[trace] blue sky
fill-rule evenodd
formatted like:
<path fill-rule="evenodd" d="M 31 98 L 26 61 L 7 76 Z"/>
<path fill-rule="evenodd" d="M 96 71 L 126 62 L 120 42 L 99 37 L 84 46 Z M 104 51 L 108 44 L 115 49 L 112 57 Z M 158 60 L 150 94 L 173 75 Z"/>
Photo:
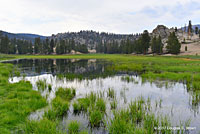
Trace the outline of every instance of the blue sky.
<path fill-rule="evenodd" d="M 9 32 L 22 33 L 32 33 L 44 35 L 49 35 L 58 33 L 71 31 L 90 30 L 109 32 L 116 33 L 128 34 L 141 32 L 146 29 L 151 32 L 158 24 L 163 24 L 169 27 L 179 27 L 183 26 L 188 23 L 191 19 L 193 24 L 200 24 L 200 0 L 5 0 L 0 0 L 0 30 L 4 30 Z"/>

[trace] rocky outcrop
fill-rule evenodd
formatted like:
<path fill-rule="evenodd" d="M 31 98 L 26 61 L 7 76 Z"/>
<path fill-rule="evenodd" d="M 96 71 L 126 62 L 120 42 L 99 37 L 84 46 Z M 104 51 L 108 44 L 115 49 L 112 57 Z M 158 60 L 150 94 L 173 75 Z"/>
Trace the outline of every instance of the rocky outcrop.
<path fill-rule="evenodd" d="M 159 25 L 153 30 L 152 35 L 153 36 L 158 36 L 156 37 L 161 36 L 162 39 L 169 38 L 167 37 L 171 34 L 170 33 L 172 30 L 163 25 Z"/>

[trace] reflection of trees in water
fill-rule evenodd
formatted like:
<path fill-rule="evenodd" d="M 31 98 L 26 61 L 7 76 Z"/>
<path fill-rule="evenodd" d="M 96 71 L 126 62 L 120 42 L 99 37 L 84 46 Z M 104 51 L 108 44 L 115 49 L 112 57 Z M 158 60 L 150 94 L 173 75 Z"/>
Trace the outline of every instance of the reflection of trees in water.
<path fill-rule="evenodd" d="M 69 73 L 74 74 L 81 74 L 85 76 L 90 75 L 96 75 L 104 73 L 106 66 L 108 66 L 108 62 L 101 60 L 94 60 L 96 59 L 89 60 L 83 59 L 85 60 L 75 59 L 21 59 L 23 60 L 18 60 L 10 62 L 10 63 L 14 64 L 18 67 L 21 68 L 21 72 L 26 74 L 28 76 L 33 75 L 37 75 L 41 74 L 50 73 L 54 75 L 61 74 L 65 74 Z"/>
<path fill-rule="evenodd" d="M 176 84 L 176 82 L 165 80 L 151 80 L 144 78 L 142 78 L 142 84 L 149 83 L 149 81 L 152 85 L 153 84 L 158 88 L 166 88 L 164 89 L 169 90 L 173 88 Z"/>

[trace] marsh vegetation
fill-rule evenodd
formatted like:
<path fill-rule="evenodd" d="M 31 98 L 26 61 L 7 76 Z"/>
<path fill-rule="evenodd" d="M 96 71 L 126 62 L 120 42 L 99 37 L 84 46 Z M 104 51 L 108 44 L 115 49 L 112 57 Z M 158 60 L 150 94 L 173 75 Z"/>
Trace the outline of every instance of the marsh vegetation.
<path fill-rule="evenodd" d="M 26 56 L 27 60 L 8 61 L 14 65 L 0 63 L 0 88 L 1 86 L 0 95 L 3 102 L 0 104 L 2 121 L 0 121 L 1 131 L 7 133 L 13 132 L 38 133 L 128 133 L 145 133 L 149 134 L 158 133 L 174 133 L 173 130 L 165 129 L 160 130 L 154 128 L 162 127 L 189 126 L 197 128 L 189 133 L 195 133 L 200 131 L 198 127 L 200 124 L 199 106 L 200 102 L 200 80 L 199 69 L 200 61 L 198 57 L 176 57 L 144 56 L 118 55 L 73 55 L 71 56 L 53 56 L 58 59 L 46 59 L 52 56 Z M 29 120 L 29 114 L 37 114 L 37 109 L 42 109 L 46 107 L 43 111 L 41 120 Z M 186 133 L 185 130 L 175 131 L 175 133 Z M 72 58 L 72 60 L 65 58 Z"/>

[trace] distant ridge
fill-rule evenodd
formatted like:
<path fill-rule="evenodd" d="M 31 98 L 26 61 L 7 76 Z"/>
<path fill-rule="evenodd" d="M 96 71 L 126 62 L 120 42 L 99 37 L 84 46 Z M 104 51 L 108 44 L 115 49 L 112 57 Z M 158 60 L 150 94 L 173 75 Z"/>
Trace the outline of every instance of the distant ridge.
<path fill-rule="evenodd" d="M 15 39 L 13 38 L 26 40 L 34 42 L 35 38 L 40 37 L 43 41 L 47 36 L 38 35 L 36 34 L 22 33 L 11 33 L 0 30 L 0 33 L 1 31 L 4 36 L 7 35 L 9 39 Z"/>
<path fill-rule="evenodd" d="M 195 26 L 196 28 L 197 26 L 200 31 L 200 24 L 196 24 L 198 25 L 192 25 L 193 30 L 195 30 Z M 184 30 L 185 27 L 181 27 L 180 29 Z M 187 25 L 186 28 L 186 32 L 188 28 L 188 27 Z"/>

